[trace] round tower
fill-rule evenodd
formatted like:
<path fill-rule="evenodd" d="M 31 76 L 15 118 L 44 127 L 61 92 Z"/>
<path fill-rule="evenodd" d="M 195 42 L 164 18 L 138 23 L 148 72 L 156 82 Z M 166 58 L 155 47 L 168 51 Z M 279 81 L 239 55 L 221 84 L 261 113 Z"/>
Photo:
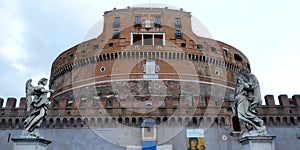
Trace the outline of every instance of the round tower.
<path fill-rule="evenodd" d="M 196 35 L 192 30 L 191 17 L 191 13 L 181 9 L 177 10 L 174 9 L 162 8 L 129 7 L 125 9 L 115 9 L 104 12 L 104 21 L 103 32 L 96 38 L 78 44 L 60 54 L 53 63 L 51 71 L 51 75 L 50 88 L 56 90 L 52 95 L 52 99 L 91 99 L 95 98 L 111 99 L 102 104 L 109 107 L 122 107 L 121 102 L 129 98 L 143 102 L 153 99 L 157 99 L 161 100 L 172 99 L 173 106 L 180 107 L 180 98 L 184 96 L 192 99 L 186 101 L 184 105 L 199 105 L 197 104 L 187 104 L 193 102 L 193 97 L 199 97 L 213 96 L 220 100 L 230 96 L 233 92 L 235 85 L 235 73 L 242 71 L 250 72 L 250 66 L 247 57 L 237 49 L 225 43 Z M 127 102 L 123 107 L 131 107 L 134 105 Z M 157 103 L 157 108 L 163 104 Z M 170 104 L 165 101 L 165 105 Z M 154 105 L 154 102 L 148 105 Z"/>

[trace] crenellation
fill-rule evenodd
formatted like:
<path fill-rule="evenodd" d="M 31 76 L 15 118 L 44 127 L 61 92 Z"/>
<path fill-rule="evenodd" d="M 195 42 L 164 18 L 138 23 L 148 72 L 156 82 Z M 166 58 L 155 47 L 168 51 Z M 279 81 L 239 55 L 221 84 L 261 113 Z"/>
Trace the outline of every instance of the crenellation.
<path fill-rule="evenodd" d="M 6 107 L 6 109 L 9 109 L 16 108 L 16 104 L 17 100 L 16 98 L 9 97 L 11 98 L 7 98 Z"/>
<path fill-rule="evenodd" d="M 267 95 L 264 97 L 266 105 L 272 107 L 276 106 L 275 105 L 274 95 L 273 97 L 273 95 Z"/>
<path fill-rule="evenodd" d="M 0 98 L 0 108 L 3 108 L 4 99 L 2 98 Z"/>
<path fill-rule="evenodd" d="M 287 107 L 291 106 L 290 105 L 289 100 L 287 95 L 281 94 L 283 95 L 279 95 L 278 98 L 280 106 Z"/>
<path fill-rule="evenodd" d="M 292 98 L 292 99 L 295 103 L 297 107 L 298 105 L 300 108 L 300 95 L 293 95 Z"/>
<path fill-rule="evenodd" d="M 27 105 L 26 98 L 23 97 L 20 99 L 19 108 L 22 109 L 26 108 Z"/>
<path fill-rule="evenodd" d="M 266 105 L 262 105 L 257 109 L 270 109 L 274 108 L 278 113 L 282 110 L 287 110 L 285 111 L 293 114 L 298 112 L 297 110 L 300 105 L 300 95 L 293 95 L 292 98 L 288 98 L 288 96 L 284 94 L 280 94 L 278 98 L 280 104 L 278 105 L 275 104 L 275 100 L 273 95 L 267 95 L 264 97 Z M 58 101 L 52 101 L 49 109 L 52 110 L 79 110 L 75 100 L 62 99 Z M 26 106 L 26 98 L 20 98 L 20 103 L 21 104 L 17 105 L 17 99 L 12 97 L 7 99 L 6 107 L 1 107 L 4 112 L 14 110 L 14 112 L 23 111 Z M 206 106 L 212 107 L 216 106 L 224 108 L 230 108 L 232 101 L 226 100 L 220 101 L 216 99 L 212 96 L 205 96 Z M 82 110 L 86 110 L 93 109 L 97 108 L 106 109 L 106 98 L 101 97 L 100 101 L 101 105 L 98 105 L 102 107 L 93 107 L 93 100 L 91 99 L 77 100 L 79 101 L 84 102 L 83 107 L 78 107 Z M 176 108 L 172 106 L 178 105 L 177 106 L 178 109 L 181 106 L 187 106 L 187 97 L 182 96 L 179 100 L 180 104 L 175 104 L 172 97 L 166 97 L 165 102 L 165 108 Z M 199 105 L 200 96 L 192 96 L 192 105 L 196 107 L 206 108 L 208 107 L 203 107 Z M 122 106 L 119 99 L 112 99 L 113 103 L 113 107 L 111 108 L 117 109 Z M 4 100 L 3 98 L 0 98 L 0 106 L 3 106 Z M 6 113 L 3 114 L 7 115 Z"/>

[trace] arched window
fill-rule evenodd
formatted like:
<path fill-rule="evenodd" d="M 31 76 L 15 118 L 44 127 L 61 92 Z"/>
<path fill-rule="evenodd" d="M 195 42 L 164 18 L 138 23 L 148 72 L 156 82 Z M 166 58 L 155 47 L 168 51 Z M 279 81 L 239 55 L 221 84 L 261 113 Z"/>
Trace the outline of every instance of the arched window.
<path fill-rule="evenodd" d="M 84 118 L 84 121 L 82 126 L 85 126 L 83 125 L 88 126 L 90 125 L 90 124 L 88 120 L 88 118 Z"/>
<path fill-rule="evenodd" d="M 199 123 L 200 125 L 203 121 L 203 117 L 200 117 L 199 119 Z"/>
<path fill-rule="evenodd" d="M 122 118 L 118 118 L 118 123 L 122 123 Z"/>
<path fill-rule="evenodd" d="M 294 125 L 296 125 L 294 118 L 295 117 L 290 117 L 290 122 Z"/>
<path fill-rule="evenodd" d="M 163 122 L 166 126 L 167 124 L 167 122 L 168 118 L 166 117 L 163 118 Z"/>
<path fill-rule="evenodd" d="M 129 118 L 127 116 L 125 119 L 125 125 L 129 125 Z"/>
<path fill-rule="evenodd" d="M 16 118 L 15 121 L 15 128 L 19 129 L 18 128 L 20 127 L 20 123 L 19 118 Z"/>
<path fill-rule="evenodd" d="M 173 126 L 175 126 L 175 118 L 173 116 L 170 121 L 170 125 Z"/>
<path fill-rule="evenodd" d="M 192 119 L 192 124 L 194 127 L 197 126 L 197 119 L 198 118 L 194 117 Z"/>
<path fill-rule="evenodd" d="M 67 118 L 63 118 L 63 125 L 61 126 L 66 127 L 67 127 Z"/>
<path fill-rule="evenodd" d="M 12 121 L 12 118 L 9 118 L 8 123 L 8 128 L 14 128 Z"/>
<path fill-rule="evenodd" d="M 140 116 L 139 118 L 138 122 L 139 121 L 138 125 L 141 125 L 143 121 L 143 120 Z"/>
<path fill-rule="evenodd" d="M 106 126 L 108 126 L 108 120 L 110 119 L 106 118 L 105 117 L 104 124 Z"/>
<path fill-rule="evenodd" d="M 273 117 L 269 117 L 268 125 L 274 125 L 274 121 Z"/>
<path fill-rule="evenodd" d="M 221 126 L 225 126 L 225 118 L 223 117 L 221 117 L 221 121 L 220 124 Z"/>
<path fill-rule="evenodd" d="M 158 117 L 156 119 L 156 123 L 158 126 L 161 122 L 161 119 L 162 118 Z"/>
<path fill-rule="evenodd" d="M 102 118 L 98 118 L 97 121 L 97 126 L 101 126 L 102 124 Z"/>
<path fill-rule="evenodd" d="M 60 118 L 57 118 L 56 120 L 55 127 L 61 128 L 59 127 L 61 127 Z"/>
<path fill-rule="evenodd" d="M 214 120 L 214 124 L 212 125 L 218 126 L 219 125 L 219 121 L 218 118 L 215 118 Z"/>
<path fill-rule="evenodd" d="M 268 124 L 267 119 L 266 117 L 262 117 L 263 122 L 266 124 Z"/>
<path fill-rule="evenodd" d="M 288 125 L 288 122 L 287 117 L 283 117 L 283 125 Z"/>
<path fill-rule="evenodd" d="M 47 125 L 47 121 L 45 117 L 42 121 L 41 126 L 42 127 L 46 127 Z M 25 118 L 23 118 L 22 121 L 23 123 L 25 120 Z M 22 125 L 23 125 L 23 124 L 22 123 Z"/>
<path fill-rule="evenodd" d="M 52 128 L 53 126 L 53 121 L 54 123 L 53 118 L 50 118 L 49 121 L 49 127 Z"/>
<path fill-rule="evenodd" d="M 72 126 L 76 126 L 75 123 L 74 118 L 71 118 L 70 121 L 70 125 Z"/>
<path fill-rule="evenodd" d="M 77 127 L 81 127 L 82 125 L 82 119 L 81 118 L 77 118 L 77 119 L 76 123 Z"/>
<path fill-rule="evenodd" d="M 234 58 L 237 62 L 238 61 L 242 62 L 243 60 L 241 56 L 237 54 L 234 54 Z"/>
<path fill-rule="evenodd" d="M 182 118 L 180 117 L 178 117 L 178 122 L 177 120 L 178 123 L 177 124 L 178 126 L 182 126 Z"/>
<path fill-rule="evenodd" d="M 280 117 L 276 117 L 276 125 L 281 125 L 281 121 Z"/>
<path fill-rule="evenodd" d="M 235 117 L 232 117 L 233 131 L 241 131 L 239 119 L 237 116 L 233 116 Z"/>
<path fill-rule="evenodd" d="M 90 124 L 91 126 L 95 126 L 95 118 L 91 118 L 90 120 Z"/>
<path fill-rule="evenodd" d="M 185 124 L 188 126 L 190 126 L 190 121 L 188 117 L 186 117 L 185 120 Z"/>
<path fill-rule="evenodd" d="M 136 123 L 136 118 L 134 116 L 132 119 L 132 123 L 135 127 Z"/>
<path fill-rule="evenodd" d="M 6 120 L 3 118 L 1 121 L 1 127 L 0 125 L 1 128 L 5 128 Z"/>

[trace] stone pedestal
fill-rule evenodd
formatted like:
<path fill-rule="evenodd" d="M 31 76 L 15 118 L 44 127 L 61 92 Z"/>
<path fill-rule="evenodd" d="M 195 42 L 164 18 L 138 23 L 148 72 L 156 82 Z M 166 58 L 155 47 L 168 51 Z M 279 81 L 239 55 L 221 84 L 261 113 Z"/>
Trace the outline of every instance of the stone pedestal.
<path fill-rule="evenodd" d="M 47 150 L 47 145 L 51 143 L 52 142 L 44 139 L 32 138 L 13 138 L 11 139 L 14 143 L 14 149 L 12 150 Z"/>
<path fill-rule="evenodd" d="M 275 150 L 274 141 L 274 140 L 276 136 L 247 136 L 238 140 L 242 145 L 242 150 Z"/>

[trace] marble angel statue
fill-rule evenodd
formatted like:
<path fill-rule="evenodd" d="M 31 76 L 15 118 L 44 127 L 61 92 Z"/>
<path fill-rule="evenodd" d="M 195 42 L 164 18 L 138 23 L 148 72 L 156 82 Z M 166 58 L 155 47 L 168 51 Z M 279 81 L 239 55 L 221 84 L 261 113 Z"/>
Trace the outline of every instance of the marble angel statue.
<path fill-rule="evenodd" d="M 41 79 L 40 79 L 37 86 L 32 86 L 31 82 L 33 81 L 30 78 L 26 83 L 25 90 L 26 94 L 27 108 L 26 110 L 30 112 L 28 116 L 24 122 L 24 128 L 25 128 L 23 132 L 22 137 L 35 138 L 40 138 L 40 136 L 38 132 L 38 129 L 43 119 L 46 117 L 48 108 L 48 106 L 52 103 L 48 100 L 47 95 L 49 92 L 53 92 L 53 90 L 46 90 L 45 87 L 49 79 L 43 78 Z"/>
<path fill-rule="evenodd" d="M 256 78 L 253 74 L 243 74 L 245 75 L 240 75 L 237 79 L 236 85 L 235 94 L 233 105 L 233 111 L 236 116 L 237 114 L 237 116 L 247 130 L 243 135 L 243 137 L 246 136 L 263 136 L 267 135 L 266 126 L 265 128 L 263 120 L 258 117 L 257 118 L 257 114 L 256 107 L 262 103 L 259 84 Z"/>

